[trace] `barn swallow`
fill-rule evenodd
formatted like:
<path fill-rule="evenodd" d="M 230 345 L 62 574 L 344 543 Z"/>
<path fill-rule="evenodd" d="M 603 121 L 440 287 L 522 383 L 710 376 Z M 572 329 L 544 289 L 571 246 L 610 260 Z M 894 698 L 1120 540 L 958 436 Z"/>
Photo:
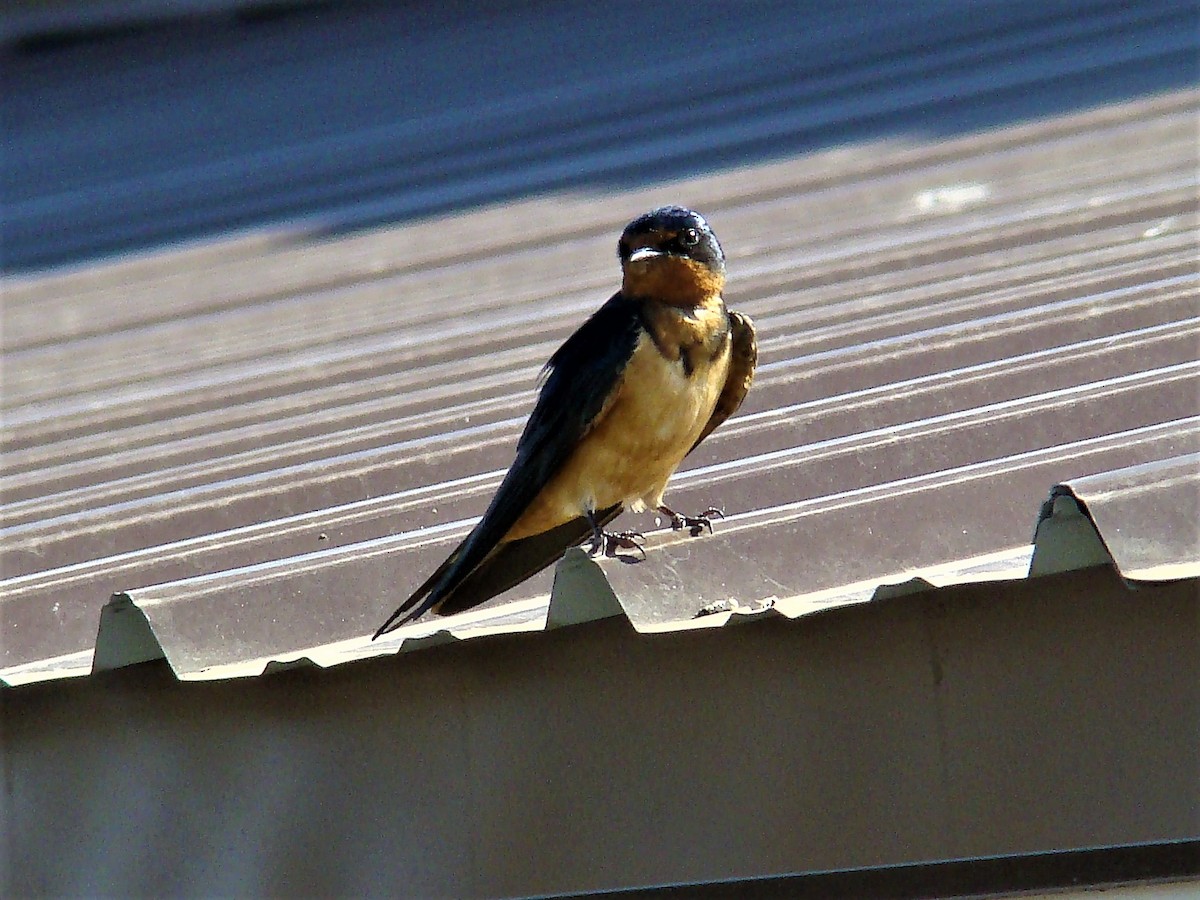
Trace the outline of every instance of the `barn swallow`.
<path fill-rule="evenodd" d="M 641 536 L 634 532 L 608 533 L 603 530 L 621 511 L 654 509 L 669 517 L 673 527 L 697 534 L 721 513 L 713 507 L 697 516 L 680 515 L 662 502 L 667 482 L 684 458 L 740 406 L 751 384 L 757 359 L 755 329 L 749 317 L 727 310 L 724 302 L 725 260 L 721 246 L 705 219 L 689 209 L 668 205 L 636 218 L 624 229 L 617 247 L 623 273 L 622 288 L 573 333 L 546 363 L 540 395 L 517 444 L 516 457 L 481 520 L 452 554 L 378 629 L 375 639 L 432 610 L 444 616 L 469 609 L 512 587 L 558 560 L 565 550 L 591 537 L 591 552 L 616 556 L 621 549 L 640 550 Z"/>

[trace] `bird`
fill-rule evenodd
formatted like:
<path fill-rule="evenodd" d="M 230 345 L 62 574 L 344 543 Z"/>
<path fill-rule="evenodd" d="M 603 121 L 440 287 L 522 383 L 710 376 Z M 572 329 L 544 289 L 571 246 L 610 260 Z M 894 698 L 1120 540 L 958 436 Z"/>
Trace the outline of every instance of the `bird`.
<path fill-rule="evenodd" d="M 454 551 L 374 633 L 374 640 L 430 612 L 447 616 L 478 606 L 557 561 L 567 549 L 591 538 L 590 552 L 610 556 L 644 553 L 639 532 L 608 533 L 603 529 L 623 511 L 656 510 L 669 518 L 673 528 L 698 535 L 723 513 L 713 506 L 694 516 L 680 514 L 663 502 L 667 483 L 684 458 L 740 407 L 752 383 L 757 359 L 757 338 L 751 318 L 727 308 L 723 298 L 726 276 L 725 255 L 705 217 L 682 206 L 663 206 L 634 218 L 621 233 L 617 249 L 622 271 L 622 286 L 551 355 L 540 376 L 541 390 L 517 444 L 515 458 L 482 518 Z"/>

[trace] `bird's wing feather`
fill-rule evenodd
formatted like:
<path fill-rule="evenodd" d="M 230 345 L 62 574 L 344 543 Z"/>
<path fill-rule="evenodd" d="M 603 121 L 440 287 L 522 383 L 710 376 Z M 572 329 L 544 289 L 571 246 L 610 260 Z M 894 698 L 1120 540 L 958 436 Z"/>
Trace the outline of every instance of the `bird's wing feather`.
<path fill-rule="evenodd" d="M 548 531 L 497 545 L 480 564 L 455 585 L 452 591 L 445 595 L 438 605 L 438 612 L 443 615 L 450 615 L 472 608 L 515 586 L 558 560 L 566 548 L 579 544 L 593 532 L 591 526 L 585 517 L 580 516 Z M 621 504 L 595 512 L 596 524 L 602 528 L 614 519 L 622 510 Z"/>
<path fill-rule="evenodd" d="M 524 544 L 525 554 L 498 552 L 499 542 L 606 412 L 620 385 L 625 368 L 634 351 L 642 325 L 637 307 L 618 292 L 591 317 L 557 350 L 546 365 L 544 386 L 518 443 L 516 457 L 482 519 L 449 558 L 410 596 L 376 632 L 377 637 L 407 623 L 441 602 L 448 610 L 450 598 L 471 579 L 471 596 L 493 596 L 522 579 L 511 580 L 513 571 L 525 571 L 524 578 L 554 561 L 561 552 L 591 532 L 584 519 L 576 520 L 588 527 L 569 542 L 560 544 L 552 557 L 549 543 Z M 494 591 L 485 577 L 489 572 L 508 584 Z M 475 571 L 500 553 L 505 559 L 475 576 Z M 474 605 L 456 598 L 452 605 L 455 610 Z M 567 531 L 580 531 L 577 524 L 557 537 L 563 541 Z M 539 567 L 529 569 L 535 560 L 545 559 Z M 557 527 L 546 534 L 559 534 Z"/>
<path fill-rule="evenodd" d="M 740 407 L 751 386 L 757 361 L 757 343 L 754 325 L 749 316 L 733 311 L 729 313 L 731 335 L 731 350 L 730 365 L 724 386 L 706 426 L 688 452 L 693 450 Z"/>

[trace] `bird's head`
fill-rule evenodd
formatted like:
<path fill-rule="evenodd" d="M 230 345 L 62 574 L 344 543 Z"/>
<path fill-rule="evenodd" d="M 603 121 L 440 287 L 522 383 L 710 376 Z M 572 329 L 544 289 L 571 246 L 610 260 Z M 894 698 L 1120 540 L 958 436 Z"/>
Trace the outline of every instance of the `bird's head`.
<path fill-rule="evenodd" d="M 658 300 L 671 306 L 692 307 L 707 303 L 719 298 L 725 282 L 724 254 L 718 241 L 705 219 L 697 213 L 682 207 L 668 206 L 653 210 L 632 221 L 624 230 L 618 244 L 618 252 L 623 270 L 623 291 L 629 297 Z"/>

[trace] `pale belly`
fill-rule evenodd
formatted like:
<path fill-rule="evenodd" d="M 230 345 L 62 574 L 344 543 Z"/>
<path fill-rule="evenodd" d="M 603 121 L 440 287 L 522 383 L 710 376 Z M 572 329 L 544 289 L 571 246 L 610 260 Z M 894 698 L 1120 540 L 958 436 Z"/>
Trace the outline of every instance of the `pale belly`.
<path fill-rule="evenodd" d="M 504 539 L 514 540 L 547 530 L 579 516 L 586 511 L 604 509 L 618 503 L 636 511 L 661 505 L 665 485 L 707 424 L 726 381 L 729 365 L 728 349 L 712 362 L 697 366 L 689 379 L 679 363 L 666 360 L 644 334 L 626 370 L 621 389 L 608 411 Z"/>

